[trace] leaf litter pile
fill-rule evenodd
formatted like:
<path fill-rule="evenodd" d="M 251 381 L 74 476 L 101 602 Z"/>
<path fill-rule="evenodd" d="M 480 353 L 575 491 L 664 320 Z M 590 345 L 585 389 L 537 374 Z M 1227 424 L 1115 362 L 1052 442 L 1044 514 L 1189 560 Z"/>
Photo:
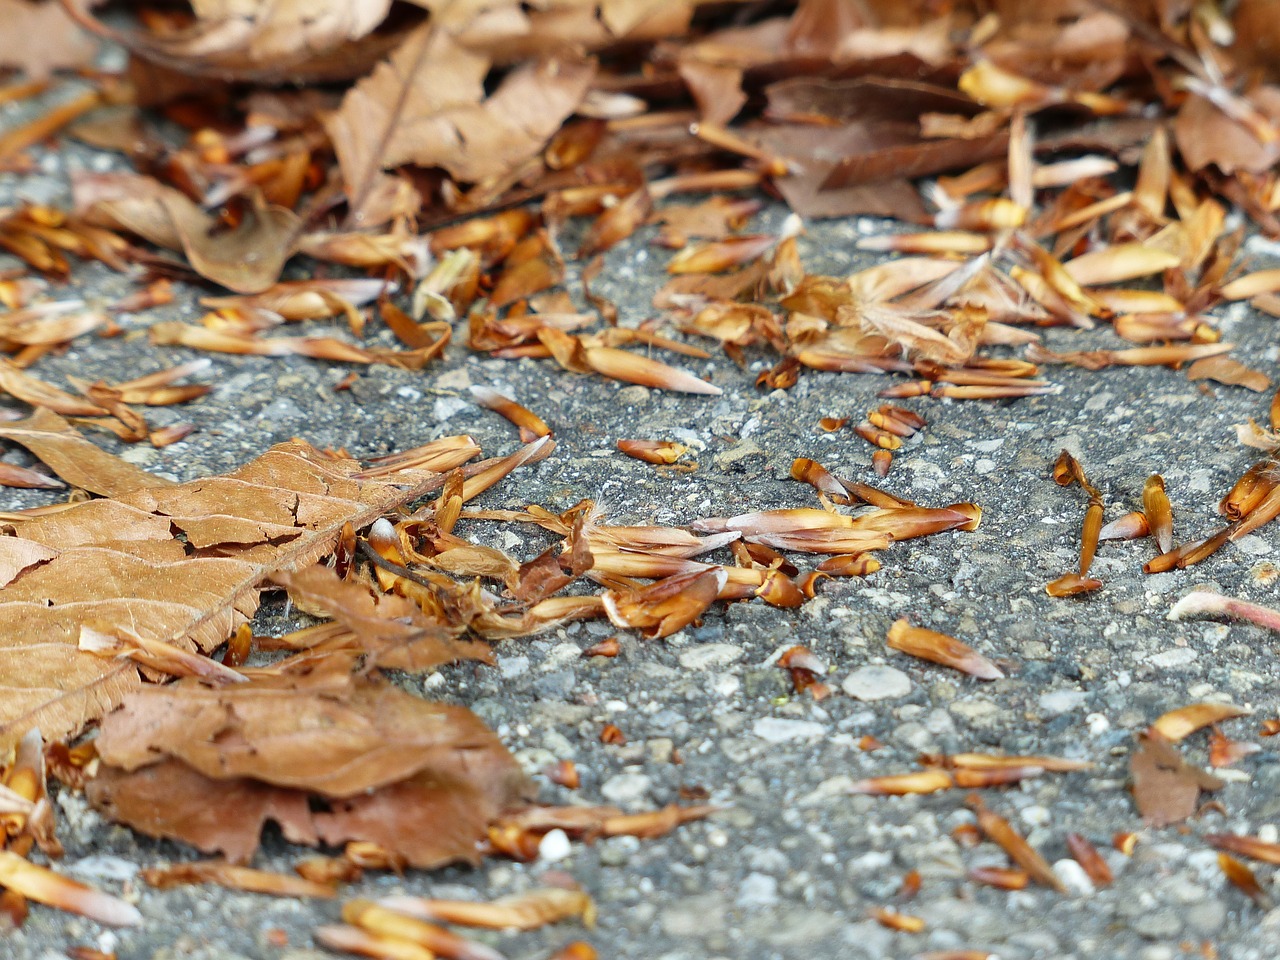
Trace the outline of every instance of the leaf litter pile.
<path fill-rule="evenodd" d="M 0 278 L 0 389 L 16 402 L 0 432 L 44 467 L 0 463 L 0 485 L 50 490 L 63 500 L 1 515 L 0 748 L 8 751 L 0 801 L 8 839 L 0 860 L 4 909 L 18 923 L 32 899 L 117 925 L 141 922 L 137 908 L 26 859 L 59 856 L 48 773 L 111 817 L 149 835 L 179 840 L 220 858 L 146 872 L 155 886 L 204 881 L 285 895 L 328 896 L 363 869 L 429 868 L 496 855 L 532 860 L 552 837 L 657 836 L 716 809 L 694 804 L 630 815 L 610 806 L 544 807 L 506 747 L 466 708 L 428 703 L 390 683 L 384 671 L 422 673 L 461 660 L 492 662 L 494 644 L 591 617 L 651 640 L 673 635 L 724 601 L 800 606 L 829 578 L 872 575 L 896 541 L 979 526 L 978 504 L 921 505 L 797 458 L 790 475 L 814 490 L 793 507 L 696 520 L 685 527 L 616 525 L 590 500 L 567 511 L 473 509 L 467 503 L 521 468 L 555 455 L 551 428 L 535 410 L 481 385 L 472 399 L 519 428 L 516 452 L 486 460 L 470 437 L 451 437 L 372 462 L 291 439 L 230 474 L 178 484 L 144 472 L 86 438 L 85 429 L 159 447 L 183 439 L 193 424 L 153 428 L 140 408 L 197 401 L 207 358 L 120 383 L 43 380 L 38 361 L 83 336 L 109 337 L 196 285 L 204 316 L 149 324 L 156 346 L 431 371 L 454 341 L 494 359 L 541 358 L 568 371 L 692 395 L 718 395 L 710 346 L 738 365 L 768 357 L 759 388 L 789 390 L 809 370 L 880 375 L 886 402 L 856 424 L 827 418 L 821 430 L 851 430 L 870 445 L 875 474 L 891 484 L 894 451 L 929 424 L 911 400 L 995 401 L 1053 394 L 1052 367 L 1156 366 L 1263 393 L 1272 382 L 1222 339 L 1213 310 L 1236 301 L 1280 317 L 1280 269 L 1253 269 L 1237 255 L 1247 228 L 1280 238 L 1280 86 L 1274 85 L 1280 18 L 1267 0 L 1241 0 L 1228 16 L 1213 2 L 736 3 L 557 0 L 545 4 L 413 2 L 155 5 L 1 1 L 0 65 L 13 68 L 0 101 L 19 102 L 54 89 L 59 105 L 0 135 L 0 168 L 19 175 L 38 169 L 34 147 L 60 136 L 123 155 L 133 172 L 74 172 L 70 208 L 24 204 L 0 210 L 0 247 L 23 265 Z M 1105 522 L 1103 498 L 1081 463 L 1064 450 L 1051 476 L 1086 495 L 1078 565 L 1045 586 L 1053 598 L 1103 589 L 1089 571 L 1100 541 L 1151 537 L 1148 574 L 1194 565 L 1280 515 L 1280 393 L 1264 426 L 1241 425 L 1240 441 L 1266 452 L 1221 499 L 1219 528 L 1179 541 L 1163 477 L 1150 477 L 1140 510 Z M 522 928 L 595 913 L 589 897 L 568 885 L 489 904 L 421 900 L 351 901 L 318 942 L 368 956 L 497 956 L 438 923 Z M 1185 821 L 1224 780 L 1186 760 L 1177 744 L 1208 726 L 1210 765 L 1226 768 L 1260 749 L 1219 730 L 1239 708 L 1196 703 L 1163 716 L 1139 737 L 1130 767 L 1137 810 L 1153 828 Z M 852 793 L 898 794 L 991 788 L 1088 766 L 1062 757 L 973 754 L 921 756 L 921 770 L 856 781 Z M 648 225 L 671 254 L 652 320 L 634 325 L 592 287 L 608 250 Z M 845 278 L 808 273 L 797 252 L 806 217 L 889 216 L 905 224 L 857 245 L 894 256 Z M 969 879 L 1009 889 L 1065 882 L 1010 824 L 973 793 L 974 833 L 1003 847 L 1013 866 L 973 869 Z M 1011 665 L 902 618 L 889 631 L 887 647 L 982 680 L 999 680 Z M 1260 904 L 1269 897 L 1240 856 L 1280 863 L 1280 848 L 1259 838 L 1213 835 L 1225 877 Z M 136 280 L 134 293 L 94 306 L 64 294 L 76 261 L 93 259 Z M 328 848 L 285 877 L 246 867 L 269 820 L 292 842 Z M 320 622 L 277 638 L 252 633 L 261 592 L 278 591 Z M 672 471 L 695 471 L 687 446 L 665 438 L 617 437 L 618 452 Z M 1280 629 L 1280 612 L 1196 591 L 1170 615 L 1223 614 Z M 559 542 L 530 560 L 486 544 L 486 524 L 537 525 Z M 826 665 L 802 646 L 777 660 L 807 696 L 827 697 Z M 1112 882 L 1092 841 L 1072 833 L 1065 843 L 1092 885 Z M 744 232 L 767 196 L 793 211 L 778 233 Z M 95 68 L 93 35 L 130 52 L 123 73 Z M 884 908 L 874 918 L 898 931 L 919 932 L 921 919 Z M 298 337 L 289 323 L 339 323 Z M 566 760 L 556 782 L 577 783 Z M 576 942 L 562 956 L 595 955 Z"/>

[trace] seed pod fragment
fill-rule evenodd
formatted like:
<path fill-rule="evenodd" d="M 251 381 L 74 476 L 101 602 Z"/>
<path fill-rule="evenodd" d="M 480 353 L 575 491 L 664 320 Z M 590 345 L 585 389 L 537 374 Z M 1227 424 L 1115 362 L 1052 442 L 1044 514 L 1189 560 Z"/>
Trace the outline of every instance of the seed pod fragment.
<path fill-rule="evenodd" d="M 652 464 L 667 465 L 675 463 L 689 448 L 685 445 L 670 441 L 623 439 L 616 442 L 617 449 L 626 455 Z"/>
<path fill-rule="evenodd" d="M 968 802 L 975 812 L 979 828 L 991 840 L 1001 846 L 1013 861 L 1025 870 L 1038 883 L 1065 895 L 1066 888 L 1045 859 L 1002 817 L 987 808 L 977 795 L 971 795 Z"/>
<path fill-rule="evenodd" d="M 875 907 L 870 911 L 871 915 L 880 925 L 892 930 L 907 933 L 921 933 L 926 927 L 926 921 L 922 918 L 901 913 L 895 910 L 879 907 Z"/>
<path fill-rule="evenodd" d="M 1147 535 L 1151 531 L 1146 515 L 1141 512 L 1135 511 L 1126 514 L 1104 525 L 1099 533 L 1099 541 L 1118 540 L 1131 540 L 1140 538 Z"/>
<path fill-rule="evenodd" d="M 893 796 L 912 794 L 927 794 L 950 789 L 955 786 L 951 774 L 943 770 L 934 769 L 914 773 L 882 776 L 856 781 L 847 788 L 850 794 L 886 795 Z"/>
<path fill-rule="evenodd" d="M 1025 889 L 1030 881 L 1030 876 L 1025 870 L 1014 868 L 1005 868 L 993 866 L 978 866 L 970 869 L 966 875 L 972 881 L 1005 890 L 1018 890 Z"/>
<path fill-rule="evenodd" d="M 1248 715 L 1251 711 L 1231 704 L 1217 703 L 1197 703 L 1166 712 L 1156 720 L 1152 726 L 1169 742 L 1178 742 L 1200 729 L 1226 720 Z"/>
<path fill-rule="evenodd" d="M 1066 844 L 1073 857 L 1080 865 L 1093 884 L 1095 888 L 1109 885 L 1114 880 L 1111 869 L 1093 844 L 1079 833 L 1069 833 L 1066 838 Z"/>
<path fill-rule="evenodd" d="M 957 639 L 941 633 L 913 626 L 903 617 L 891 625 L 886 644 L 893 649 L 958 670 L 980 679 L 992 680 L 1004 678 L 1005 674 L 991 661 Z"/>
<path fill-rule="evenodd" d="M 1216 848 L 1271 864 L 1280 864 L 1280 843 L 1266 842 L 1254 837 L 1228 834 L 1210 834 L 1205 837 L 1206 841 Z"/>
<path fill-rule="evenodd" d="M 1145 516 L 1151 529 L 1151 533 L 1161 553 L 1167 552 L 1173 548 L 1173 528 L 1171 508 L 1165 489 L 1163 478 L 1158 474 L 1154 474 L 1145 481 L 1142 496 Z"/>

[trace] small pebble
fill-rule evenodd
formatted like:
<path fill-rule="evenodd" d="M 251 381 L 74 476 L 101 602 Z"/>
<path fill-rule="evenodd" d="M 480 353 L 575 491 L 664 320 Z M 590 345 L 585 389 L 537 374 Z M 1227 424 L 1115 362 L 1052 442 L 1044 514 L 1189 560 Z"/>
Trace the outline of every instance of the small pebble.
<path fill-rule="evenodd" d="M 538 848 L 538 856 L 542 861 L 555 862 L 568 858 L 572 852 L 572 845 L 566 833 L 560 829 L 553 829 L 541 838 Z"/>
<path fill-rule="evenodd" d="M 871 701 L 902 698 L 908 695 L 912 688 L 912 683 L 907 674 L 893 667 L 877 665 L 861 667 L 845 678 L 842 684 L 843 691 L 848 695 L 862 701 Z"/>
<path fill-rule="evenodd" d="M 637 773 L 624 773 L 616 775 L 605 781 L 601 788 L 601 794 L 610 802 L 621 805 L 638 802 L 643 799 L 651 787 L 652 781 L 649 776 Z"/>
<path fill-rule="evenodd" d="M 755 720 L 751 731 L 759 738 L 771 743 L 779 743 L 794 740 L 817 739 L 825 736 L 828 731 L 826 725 L 816 722 L 770 717 Z"/>

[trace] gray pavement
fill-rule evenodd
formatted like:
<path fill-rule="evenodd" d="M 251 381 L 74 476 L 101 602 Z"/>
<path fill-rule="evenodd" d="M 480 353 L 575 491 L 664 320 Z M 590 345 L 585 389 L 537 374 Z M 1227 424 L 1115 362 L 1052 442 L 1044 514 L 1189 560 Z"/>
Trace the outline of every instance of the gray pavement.
<path fill-rule="evenodd" d="M 981 528 L 897 544 L 882 555 L 884 569 L 865 580 L 829 581 L 798 611 L 740 602 L 661 642 L 625 638 L 620 658 L 583 660 L 579 651 L 615 630 L 605 623 L 578 624 L 500 646 L 498 667 L 452 667 L 408 687 L 473 707 L 533 772 L 552 759 L 574 759 L 584 780 L 574 794 L 540 780 L 547 802 L 611 802 L 639 811 L 677 800 L 681 788 L 704 788 L 726 811 L 655 841 L 620 838 L 574 847 L 567 860 L 367 877 L 343 897 L 405 892 L 487 899 L 533 887 L 549 871 L 568 872 L 599 900 L 599 927 L 481 936 L 515 960 L 541 957 L 579 936 L 617 960 L 905 958 L 924 951 L 984 947 L 1006 960 L 1118 957 L 1158 960 L 1195 956 L 1264 960 L 1278 954 L 1280 910 L 1263 911 L 1225 883 L 1204 832 L 1277 833 L 1280 756 L 1271 743 L 1228 772 L 1220 811 L 1178 828 L 1144 830 L 1125 785 L 1133 734 L 1167 709 L 1218 697 L 1253 707 L 1255 716 L 1226 724 L 1229 735 L 1252 740 L 1262 719 L 1280 715 L 1275 637 L 1257 628 L 1211 622 L 1167 622 L 1168 607 L 1194 585 L 1268 603 L 1276 600 L 1276 532 L 1267 527 L 1192 570 L 1143 576 L 1149 544 L 1104 544 L 1094 568 L 1105 589 L 1077 600 L 1051 600 L 1043 584 L 1074 566 L 1084 497 L 1054 485 L 1049 469 L 1060 448 L 1072 449 L 1104 493 L 1108 519 L 1137 507 L 1147 474 L 1164 474 L 1181 540 L 1214 527 L 1213 504 L 1257 455 L 1237 445 L 1232 425 L 1264 416 L 1270 397 L 1228 387 L 1204 388 L 1167 369 L 1091 372 L 1053 368 L 1059 394 L 1011 402 L 906 401 L 930 423 L 898 456 L 884 487 L 930 506 L 973 500 L 985 510 Z M 557 452 L 485 494 L 481 506 L 563 508 L 590 496 L 618 523 L 686 523 L 704 516 L 815 503 L 808 489 L 786 477 L 793 457 L 812 457 L 849 479 L 873 482 L 869 446 L 847 430 L 827 435 L 816 424 L 824 416 L 863 416 L 887 378 L 807 372 L 791 392 L 759 393 L 753 379 L 772 359 L 753 353 L 748 371 L 719 356 L 694 368 L 725 390 L 719 398 L 677 396 L 561 371 L 550 362 L 485 360 L 457 345 L 423 373 L 367 367 L 349 392 L 333 392 L 346 367 L 296 359 L 213 356 L 208 398 L 150 414 L 157 425 L 189 418 L 200 430 L 161 451 L 94 438 L 147 468 L 185 479 L 234 467 L 289 435 L 371 456 L 466 431 L 492 456 L 515 448 L 514 429 L 469 401 L 469 383 L 508 389 L 556 430 Z M 0 941 L 0 952 L 17 960 L 57 957 L 74 943 L 115 951 L 122 960 L 180 958 L 298 960 L 315 955 L 310 930 L 337 917 L 340 904 L 279 900 L 200 887 L 153 891 L 134 876 L 138 868 L 197 856 L 103 821 L 77 795 L 58 794 L 66 856 L 58 868 L 136 899 L 146 924 L 118 933 L 42 907 Z M 1045 777 L 985 795 L 1053 862 L 1067 857 L 1064 834 L 1079 831 L 1102 848 L 1117 877 L 1105 890 L 1001 892 L 963 879 L 969 867 L 1006 862 L 995 846 L 960 847 L 951 831 L 973 821 L 961 790 L 925 797 L 879 798 L 846 796 L 849 779 L 915 770 L 918 751 L 1052 753 L 1096 761 L 1096 771 Z M 153 347 L 140 331 L 155 318 L 195 318 L 194 291 L 181 287 L 176 305 L 128 320 L 129 336 L 81 339 L 33 371 L 65 386 L 64 375 L 123 379 L 199 356 L 191 350 Z M 885 631 L 898 616 L 958 636 L 1009 666 L 1009 678 L 987 684 L 886 650 Z M 665 257 L 641 234 L 612 252 L 596 288 L 619 304 L 624 324 L 648 318 Z M 881 230 L 880 222 L 812 223 L 800 247 L 811 271 L 843 274 L 863 263 L 852 251 L 860 227 Z M 0 205 L 24 196 L 56 201 L 68 167 L 108 162 L 77 147 L 42 155 L 40 177 L 0 176 Z M 1275 321 L 1235 307 L 1217 313 L 1240 359 L 1276 374 Z M 771 657 L 800 642 L 830 664 L 834 695 L 820 704 L 796 694 Z M 695 447 L 699 470 L 671 474 L 616 454 L 614 441 L 628 436 L 676 438 Z M 91 302 L 109 301 L 130 288 L 126 280 L 92 264 L 77 266 L 70 289 Z M 530 531 L 477 526 L 478 535 L 525 558 L 544 544 Z M 867 917 L 869 908 L 888 905 L 926 919 L 923 934 L 892 933 Z M 1050 331 L 1047 344 L 1058 350 L 1120 345 L 1104 332 Z M 287 870 L 310 852 L 270 836 L 256 865 Z M 894 670 L 885 699 L 858 699 L 862 670 L 886 665 Z M 902 876 L 914 868 L 924 880 L 914 901 L 895 900 Z M 267 603 L 258 631 L 288 629 L 281 605 Z M 1139 832 L 1131 858 L 1110 849 L 1114 831 Z M 620 726 L 629 743 L 610 747 L 597 739 L 605 721 Z M 8 507 L 43 502 L 44 495 L 3 490 Z M 756 225 L 775 229 L 786 211 L 769 207 Z M 1203 763 L 1205 734 L 1196 735 L 1187 754 Z M 858 746 L 867 734 L 886 744 L 872 753 Z"/>

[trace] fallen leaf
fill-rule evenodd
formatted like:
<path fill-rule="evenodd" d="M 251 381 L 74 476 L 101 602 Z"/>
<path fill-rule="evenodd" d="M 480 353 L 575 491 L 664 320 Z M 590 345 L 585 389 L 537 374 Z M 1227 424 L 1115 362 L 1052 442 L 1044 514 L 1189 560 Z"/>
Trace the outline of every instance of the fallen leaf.
<path fill-rule="evenodd" d="M 212 688 L 191 680 L 136 690 L 103 721 L 96 746 L 102 762 L 129 772 L 170 757 L 211 779 L 249 778 L 277 786 L 314 791 L 332 798 L 351 797 L 381 788 L 431 767 L 443 776 L 465 766 L 470 750 L 478 759 L 500 745 L 482 723 L 464 708 L 430 703 L 383 682 L 357 682 L 342 674 L 310 678 L 262 677 L 246 685 Z"/>
<path fill-rule="evenodd" d="M 1133 793 L 1139 812 L 1150 826 L 1160 827 L 1183 821 L 1196 811 L 1200 791 L 1215 791 L 1226 785 L 1224 781 L 1186 762 L 1172 744 L 1156 730 L 1137 734 L 1138 747 L 1130 758 L 1130 771 L 1133 782 Z"/>
<path fill-rule="evenodd" d="M 378 170 L 409 163 L 442 167 L 457 179 L 472 182 L 503 176 L 537 154 L 583 98 L 595 70 L 590 61 L 550 59 L 517 67 L 487 99 L 482 85 L 489 68 L 488 57 L 468 51 L 443 30 L 427 24 L 410 35 L 397 51 L 347 94 L 339 111 L 326 123 L 340 162 L 353 211 L 361 210 Z"/>
<path fill-rule="evenodd" d="M 519 768 L 494 735 L 465 708 L 427 703 L 382 681 L 360 680 L 332 670 L 309 678 L 286 675 L 213 691 L 188 681 L 138 691 L 104 721 L 98 744 L 103 766 L 88 788 L 91 801 L 108 815 L 150 835 L 178 839 L 240 863 L 255 851 L 264 822 L 275 819 L 289 841 L 301 843 L 371 842 L 402 855 L 412 865 L 431 868 L 454 860 L 479 861 L 478 841 L 493 818 L 520 802 L 527 787 Z M 419 828 L 424 821 L 436 825 L 429 831 Z"/>
<path fill-rule="evenodd" d="M 74 22 L 56 0 L 33 2 L 29 0 L 0 0 L 0 22 L 6 26 L 0 34 L 0 66 L 18 68 L 35 80 L 45 80 L 53 70 L 68 67 L 85 66 L 91 62 L 98 47 Z"/>
<path fill-rule="evenodd" d="M 79 502 L 51 515 L 9 520 L 17 538 L 51 546 L 58 554 L 42 564 L 24 569 L 7 586 L 0 604 L 0 620 L 6 640 L 0 652 L 0 678 L 6 693 L 0 700 L 0 744 L 12 744 L 34 725 L 52 739 L 66 737 L 116 704 L 139 682 L 136 667 L 127 661 L 108 660 L 77 650 L 82 625 L 131 624 L 139 636 L 206 651 L 221 643 L 256 610 L 259 586 L 274 573 L 303 568 L 328 552 L 344 524 L 365 525 L 390 508 L 436 486 L 440 475 L 408 470 L 382 478 L 358 478 L 363 466 L 352 459 L 328 456 L 298 440 L 278 445 L 255 461 L 225 476 L 176 484 L 153 477 L 96 449 L 55 415 L 41 410 L 23 426 L 0 426 L 0 435 L 24 443 L 69 482 L 114 494 L 116 500 Z M 186 545 L 170 531 L 177 528 Z"/>
<path fill-rule="evenodd" d="M 1236 360 L 1223 356 L 1213 356 L 1197 360 L 1187 367 L 1187 378 L 1191 380 L 1210 379 L 1226 385 L 1242 386 L 1254 392 L 1265 392 L 1271 385 L 1271 379 L 1261 371 L 1250 368 Z"/>
<path fill-rule="evenodd" d="M 177 71 L 225 80 L 268 82 L 342 79 L 360 75 L 400 37 L 398 32 L 382 37 L 374 32 L 389 11 L 390 0 L 363 2 L 340 0 L 322 3 L 244 4 L 228 0 L 208 0 L 193 6 L 197 18 L 183 29 L 157 32 L 141 25 L 122 30 L 89 14 L 96 4 L 87 0 L 66 0 L 64 7 L 83 26 L 158 65 Z"/>
<path fill-rule="evenodd" d="M 136 488 L 174 486 L 173 482 L 147 472 L 106 452 L 82 436 L 61 417 L 48 410 L 38 409 L 28 419 L 0 424 L 0 437 L 22 445 L 70 485 L 107 497 Z"/>
<path fill-rule="evenodd" d="M 274 286 L 301 233 L 301 221 L 291 211 L 270 204 L 257 192 L 241 223 L 233 229 L 225 229 L 213 218 L 181 192 L 149 177 L 127 174 L 94 174 L 78 176 L 73 185 L 76 205 L 89 222 L 134 233 L 162 247 L 185 252 L 193 268 L 204 277 L 239 293 L 260 293 Z"/>

